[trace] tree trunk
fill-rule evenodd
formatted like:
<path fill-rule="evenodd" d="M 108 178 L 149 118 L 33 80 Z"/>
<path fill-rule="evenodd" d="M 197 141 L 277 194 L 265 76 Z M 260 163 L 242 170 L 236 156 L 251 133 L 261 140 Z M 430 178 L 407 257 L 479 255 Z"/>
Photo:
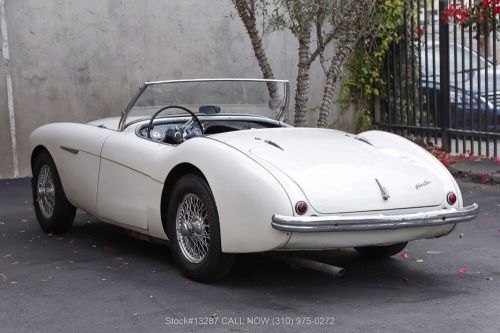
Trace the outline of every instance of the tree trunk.
<path fill-rule="evenodd" d="M 343 63 L 346 58 L 352 51 L 351 47 L 344 46 L 342 45 L 338 45 L 338 50 L 336 55 L 332 60 L 329 68 L 327 74 L 327 79 L 324 88 L 321 106 L 319 116 L 317 123 L 317 128 L 324 128 L 328 127 L 329 123 L 329 116 L 331 112 L 331 107 L 333 103 L 333 97 L 339 75 L 342 70 Z"/>
<path fill-rule="evenodd" d="M 303 35 L 303 37 L 299 38 L 299 43 L 298 54 L 299 52 L 298 71 L 296 84 L 295 105 L 295 116 L 294 125 L 297 127 L 303 127 L 307 126 L 307 118 L 309 95 L 310 85 L 309 87 L 310 77 L 310 65 L 309 60 L 310 56 L 309 52 L 310 44 L 310 31 Z"/>
<path fill-rule="evenodd" d="M 263 45 L 262 40 L 256 25 L 256 21 L 254 9 L 249 6 L 247 0 L 233 0 L 235 7 L 241 19 L 250 38 L 254 52 L 264 79 L 274 79 L 274 75 L 269 62 Z M 269 92 L 271 97 L 277 97 L 278 93 L 278 88 L 274 82 L 268 83 Z"/>

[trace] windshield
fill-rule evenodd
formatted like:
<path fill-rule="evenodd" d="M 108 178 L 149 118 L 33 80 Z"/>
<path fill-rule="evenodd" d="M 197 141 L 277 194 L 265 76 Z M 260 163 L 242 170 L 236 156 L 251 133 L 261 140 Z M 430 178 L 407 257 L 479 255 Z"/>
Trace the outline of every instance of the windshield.
<path fill-rule="evenodd" d="M 163 107 L 171 105 L 184 106 L 196 113 L 204 113 L 208 110 L 223 114 L 246 114 L 257 115 L 280 120 L 288 105 L 288 82 L 281 80 L 235 79 L 204 79 L 202 80 L 185 80 L 150 82 L 146 83 L 124 111 L 120 124 L 121 130 L 133 122 L 139 120 L 150 119 L 156 111 Z M 161 113 L 159 117 L 186 115 L 185 111 L 173 108 Z"/>

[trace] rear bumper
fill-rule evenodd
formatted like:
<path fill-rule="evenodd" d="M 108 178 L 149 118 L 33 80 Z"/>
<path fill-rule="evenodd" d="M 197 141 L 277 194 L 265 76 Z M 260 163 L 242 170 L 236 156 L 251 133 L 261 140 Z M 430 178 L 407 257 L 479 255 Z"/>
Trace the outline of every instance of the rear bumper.
<path fill-rule="evenodd" d="M 381 214 L 349 216 L 334 215 L 324 216 L 293 216 L 273 215 L 272 220 L 272 226 L 274 229 L 288 232 L 298 232 L 302 233 L 315 232 L 332 232 L 355 231 L 386 230 L 405 228 L 433 226 L 438 226 L 471 221 L 477 217 L 479 213 L 479 206 L 475 203 L 472 205 L 458 209 L 439 210 L 427 212 L 397 215 L 387 215 Z"/>

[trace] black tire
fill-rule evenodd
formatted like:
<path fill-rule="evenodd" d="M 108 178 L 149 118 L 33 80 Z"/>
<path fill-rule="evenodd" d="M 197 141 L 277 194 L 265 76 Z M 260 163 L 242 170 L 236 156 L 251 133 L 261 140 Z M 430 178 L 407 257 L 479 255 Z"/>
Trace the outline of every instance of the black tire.
<path fill-rule="evenodd" d="M 368 258 L 387 258 L 397 254 L 403 250 L 407 246 L 408 242 L 403 242 L 385 246 L 378 246 L 356 247 L 355 250 L 362 256 Z"/>
<path fill-rule="evenodd" d="M 234 254 L 230 254 L 222 253 L 219 220 L 216 204 L 210 189 L 205 180 L 199 176 L 193 174 L 189 174 L 180 178 L 176 183 L 168 203 L 167 220 L 167 231 L 170 241 L 170 246 L 174 257 L 181 269 L 184 275 L 194 280 L 202 282 L 209 282 L 219 280 L 225 277 L 230 271 L 234 262 Z M 180 238 L 177 229 L 177 215 L 181 210 L 181 205 L 189 197 L 199 200 L 203 204 L 205 215 L 202 232 L 198 226 L 198 233 L 192 224 L 188 224 L 193 227 L 185 229 L 186 234 L 183 237 L 180 226 L 179 228 Z M 198 256 L 197 260 L 201 260 L 199 263 L 189 259 L 189 250 L 185 249 L 189 246 L 180 244 L 184 242 L 189 244 L 190 241 L 185 239 L 191 237 L 196 237 L 191 233 L 209 235 L 208 246 L 204 256 Z"/>
<path fill-rule="evenodd" d="M 32 189 L 34 206 L 37 219 L 42 230 L 47 233 L 61 234 L 67 232 L 71 227 L 73 223 L 76 211 L 76 208 L 68 202 L 61 183 L 58 172 L 53 160 L 48 152 L 44 151 L 39 153 L 33 165 Z M 40 178 L 40 172 L 47 169 L 50 170 L 50 177 L 52 181 L 54 193 L 52 214 L 47 214 L 47 208 L 44 208 L 42 202 L 38 189 Z"/>

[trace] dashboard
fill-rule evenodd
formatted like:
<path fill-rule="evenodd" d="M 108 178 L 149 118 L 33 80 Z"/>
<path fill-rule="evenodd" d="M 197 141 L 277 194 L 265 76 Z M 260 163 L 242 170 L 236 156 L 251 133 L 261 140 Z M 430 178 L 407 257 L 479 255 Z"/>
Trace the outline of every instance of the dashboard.
<path fill-rule="evenodd" d="M 137 131 L 138 136 L 158 142 L 162 142 L 172 144 L 179 144 L 191 138 L 204 135 L 208 135 L 228 132 L 249 129 L 273 128 L 287 126 L 277 121 L 267 120 L 217 119 L 211 119 L 202 121 L 204 129 L 204 134 L 196 122 L 188 121 L 160 121 L 156 123 L 150 132 L 150 138 L 148 138 L 148 125 L 146 124 L 139 127 Z"/>

